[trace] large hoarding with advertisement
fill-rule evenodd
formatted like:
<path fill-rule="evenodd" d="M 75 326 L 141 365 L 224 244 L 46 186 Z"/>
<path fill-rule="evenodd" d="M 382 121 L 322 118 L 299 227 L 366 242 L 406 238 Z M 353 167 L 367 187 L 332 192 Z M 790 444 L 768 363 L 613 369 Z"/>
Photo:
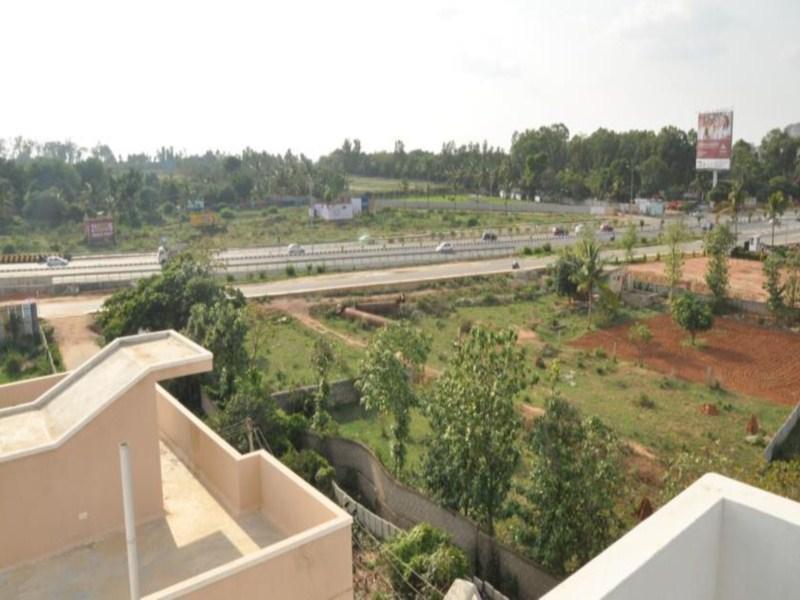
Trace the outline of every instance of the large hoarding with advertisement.
<path fill-rule="evenodd" d="M 731 165 L 733 113 L 733 111 L 729 110 L 711 112 L 700 113 L 698 119 L 696 159 L 696 168 L 704 170 L 729 170 Z"/>
<path fill-rule="evenodd" d="M 114 224 L 112 216 L 103 216 L 94 218 L 84 218 L 84 227 L 86 240 L 90 243 L 110 241 L 114 240 Z"/>

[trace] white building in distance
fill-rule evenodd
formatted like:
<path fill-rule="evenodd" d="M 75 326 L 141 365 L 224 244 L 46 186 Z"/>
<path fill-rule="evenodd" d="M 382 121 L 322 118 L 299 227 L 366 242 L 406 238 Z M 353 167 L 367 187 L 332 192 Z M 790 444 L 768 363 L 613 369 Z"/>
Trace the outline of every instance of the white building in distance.
<path fill-rule="evenodd" d="M 316 203 L 309 207 L 309 217 L 313 219 L 319 218 L 326 221 L 340 221 L 351 220 L 356 216 L 362 213 L 364 209 L 365 200 L 360 197 L 355 197 L 347 201 L 342 201 L 327 203 Z"/>

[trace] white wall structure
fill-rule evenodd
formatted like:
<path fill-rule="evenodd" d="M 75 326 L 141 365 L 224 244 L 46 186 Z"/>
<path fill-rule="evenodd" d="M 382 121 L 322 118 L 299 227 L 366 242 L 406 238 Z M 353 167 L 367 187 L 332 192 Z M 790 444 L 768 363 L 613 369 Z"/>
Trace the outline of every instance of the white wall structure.
<path fill-rule="evenodd" d="M 686 600 L 777 600 L 800 597 L 800 504 L 710 472 L 701 478 L 545 596 L 543 600 L 636 600 L 640 599 L 657 600 L 677 599 Z"/>
<path fill-rule="evenodd" d="M 358 197 L 356 198 L 351 198 L 349 202 L 342 201 L 333 203 L 317 203 L 309 208 L 309 216 L 312 218 L 320 218 L 326 221 L 335 221 L 350 220 L 362 212 L 362 199 Z"/>

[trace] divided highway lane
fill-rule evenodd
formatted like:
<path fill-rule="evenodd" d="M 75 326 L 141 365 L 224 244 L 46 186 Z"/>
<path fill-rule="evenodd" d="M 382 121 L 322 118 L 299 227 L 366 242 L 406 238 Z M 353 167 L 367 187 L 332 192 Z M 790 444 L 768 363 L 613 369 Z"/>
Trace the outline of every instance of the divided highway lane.
<path fill-rule="evenodd" d="M 455 262 L 443 264 L 308 276 L 266 283 L 243 284 L 238 286 L 247 298 L 299 295 L 374 286 L 399 285 L 420 282 L 473 276 L 499 274 L 512 272 L 511 261 L 507 258 L 470 262 Z M 39 299 L 39 314 L 44 318 L 55 318 L 87 314 L 99 310 L 107 295 L 82 295 Z M 519 259 L 521 270 L 532 270 L 544 268 L 556 260 L 555 256 Z M 636 249 L 637 255 L 646 254 L 650 257 L 667 252 L 666 246 L 656 245 Z M 702 249 L 702 241 L 692 241 L 682 245 L 686 252 Z M 623 254 L 622 250 L 609 250 L 602 253 L 604 257 L 612 259 Z M 787 241 L 800 241 L 800 230 L 790 235 L 786 234 Z M 742 236 L 751 235 L 752 231 Z"/>
<path fill-rule="evenodd" d="M 541 234 L 518 236 L 502 236 L 497 241 L 487 242 L 476 239 L 451 241 L 456 252 L 445 254 L 436 252 L 436 242 L 429 242 L 418 245 L 390 244 L 383 246 L 353 244 L 348 248 L 341 244 L 317 245 L 302 256 L 287 256 L 284 248 L 231 249 L 218 253 L 219 271 L 241 277 L 250 273 L 254 275 L 281 273 L 290 265 L 299 273 L 325 266 L 327 270 L 353 270 L 384 269 L 436 263 L 446 264 L 483 259 L 487 260 L 510 256 L 526 246 L 535 247 L 548 243 L 555 248 L 574 243 L 576 234 L 561 235 Z M 131 281 L 157 273 L 161 268 L 154 254 L 93 257 L 78 257 L 65 267 L 48 267 L 44 265 L 0 265 L 0 294 L 9 290 L 15 293 L 34 293 L 47 290 L 49 286 L 60 286 L 62 291 L 102 284 Z M 744 239 L 755 234 L 769 236 L 771 228 L 767 222 L 740 223 L 740 237 Z M 777 229 L 776 240 L 780 242 L 800 229 L 800 224 L 792 221 Z M 639 236 L 649 239 L 656 237 L 662 230 L 658 227 L 646 227 L 638 232 Z M 602 240 L 608 240 L 613 234 L 602 232 L 597 235 Z"/>

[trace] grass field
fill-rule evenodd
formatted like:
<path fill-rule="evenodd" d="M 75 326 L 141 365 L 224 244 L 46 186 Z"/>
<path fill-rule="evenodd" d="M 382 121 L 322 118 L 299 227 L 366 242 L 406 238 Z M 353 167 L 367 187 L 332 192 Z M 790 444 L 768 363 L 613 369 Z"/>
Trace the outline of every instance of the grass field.
<path fill-rule="evenodd" d="M 376 177 L 354 176 L 349 176 L 348 179 L 350 193 L 357 194 L 368 192 L 375 194 L 404 192 L 413 193 L 421 193 L 436 192 L 442 190 L 447 189 L 447 184 L 421 180 L 407 180 Z"/>
<path fill-rule="evenodd" d="M 315 340 L 319 335 L 301 324 L 291 317 L 278 313 L 272 313 L 250 318 L 260 320 L 259 327 L 252 321 L 247 343 L 248 347 L 258 347 L 256 354 L 266 367 L 268 385 L 275 391 L 317 384 L 311 361 Z M 328 340 L 333 349 L 336 359 L 330 375 L 331 380 L 355 376 L 361 355 L 360 351 L 346 345 L 338 340 L 328 336 Z"/>
<path fill-rule="evenodd" d="M 773 433 L 787 416 L 789 409 L 764 399 L 675 378 L 638 366 L 633 361 L 612 359 L 609 348 L 576 348 L 570 343 L 586 334 L 585 309 L 544 292 L 531 299 L 515 300 L 504 283 L 441 292 L 437 299 L 421 297 L 420 304 L 413 302 L 405 309 L 417 326 L 432 337 L 432 348 L 429 365 L 442 370 L 461 326 L 480 324 L 492 328 L 511 327 L 517 330 L 528 357 L 530 370 L 543 376 L 544 370 L 535 364 L 540 356 L 545 366 L 557 357 L 561 365 L 560 392 L 585 415 L 596 415 L 625 439 L 643 445 L 655 454 L 657 464 L 641 473 L 632 467 L 632 484 L 655 500 L 661 497 L 661 482 L 653 479 L 653 472 L 661 473 L 681 454 L 713 455 L 721 460 L 719 469 L 731 468 L 730 475 L 755 474 L 763 467 L 762 448 L 747 442 L 745 428 L 750 415 L 756 415 L 763 431 Z M 363 341 L 369 340 L 370 331 L 355 323 L 336 317 L 327 317 L 324 323 Z M 546 390 L 540 383 L 525 391 L 518 400 L 524 413 L 523 403 L 538 408 L 544 407 Z M 616 324 L 657 316 L 656 311 L 624 308 Z M 388 440 L 371 436 L 358 436 L 383 456 L 388 450 Z M 717 406 L 719 415 L 712 418 L 701 413 L 704 403 Z M 369 429 L 368 422 L 358 425 L 350 418 L 347 431 Z"/>

